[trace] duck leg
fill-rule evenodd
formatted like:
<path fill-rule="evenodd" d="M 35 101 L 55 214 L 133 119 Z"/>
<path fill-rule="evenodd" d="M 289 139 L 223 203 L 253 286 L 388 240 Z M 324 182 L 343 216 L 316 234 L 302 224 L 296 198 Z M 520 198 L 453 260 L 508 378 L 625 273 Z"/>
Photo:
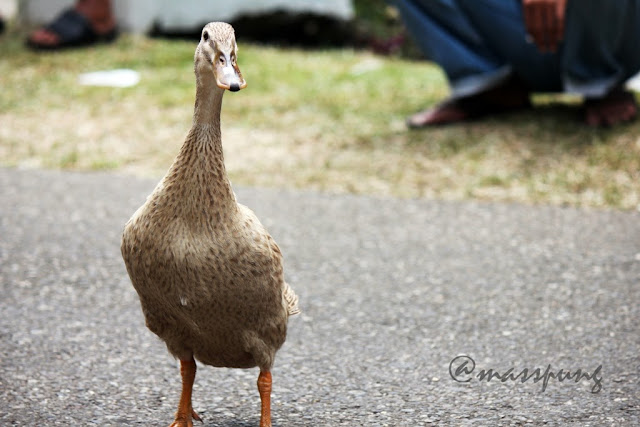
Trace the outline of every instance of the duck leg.
<path fill-rule="evenodd" d="M 271 427 L 270 399 L 272 387 L 272 379 L 270 371 L 261 371 L 258 378 L 257 384 L 261 400 L 261 412 L 260 427 Z"/>
<path fill-rule="evenodd" d="M 174 422 L 168 427 L 192 427 L 193 425 L 192 418 L 197 420 L 202 421 L 198 414 L 192 409 L 192 388 L 194 383 L 197 366 L 192 356 L 190 360 L 180 360 L 180 370 L 182 378 L 182 390 L 177 412 L 176 413 Z"/>

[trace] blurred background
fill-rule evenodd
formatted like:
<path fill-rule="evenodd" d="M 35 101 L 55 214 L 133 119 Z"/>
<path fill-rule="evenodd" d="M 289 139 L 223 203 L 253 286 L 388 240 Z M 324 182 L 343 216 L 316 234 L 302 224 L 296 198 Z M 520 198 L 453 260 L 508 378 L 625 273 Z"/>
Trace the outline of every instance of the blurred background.
<path fill-rule="evenodd" d="M 589 128 L 580 124 L 579 99 L 568 95 L 534 95 L 535 111 L 419 131 L 409 131 L 404 122 L 408 115 L 442 101 L 448 94 L 447 81 L 440 68 L 423 57 L 404 29 L 397 10 L 383 0 L 229 0 L 225 1 L 113 0 L 113 7 L 120 33 L 115 42 L 52 52 L 32 51 L 24 43 L 32 30 L 50 21 L 57 12 L 74 4 L 72 0 L 0 0 L 5 29 L 0 37 L 0 164 L 7 167 L 100 170 L 158 178 L 165 172 L 177 152 L 190 125 L 194 95 L 193 54 L 203 23 L 219 19 L 233 23 L 240 46 L 239 63 L 249 88 L 226 96 L 223 108 L 223 140 L 228 171 L 234 184 L 294 188 L 400 197 L 491 200 L 629 209 L 640 209 L 640 125 L 636 122 L 612 128 Z"/>
<path fill-rule="evenodd" d="M 397 53 L 406 48 L 403 54 L 421 56 L 419 50 L 406 39 L 397 11 L 384 0 L 261 0 L 224 0 L 213 2 L 198 0 L 188 0 L 178 3 L 168 0 L 113 0 L 112 5 L 118 27 L 122 32 L 155 36 L 192 38 L 198 36 L 202 27 L 213 19 L 233 24 L 239 38 L 261 42 L 276 43 L 280 45 L 315 46 L 352 46 L 371 48 L 381 53 Z M 20 25 L 32 28 L 48 24 L 62 10 L 73 7 L 75 0 L 0 0 L 0 10 L 7 19 L 14 18 Z"/>

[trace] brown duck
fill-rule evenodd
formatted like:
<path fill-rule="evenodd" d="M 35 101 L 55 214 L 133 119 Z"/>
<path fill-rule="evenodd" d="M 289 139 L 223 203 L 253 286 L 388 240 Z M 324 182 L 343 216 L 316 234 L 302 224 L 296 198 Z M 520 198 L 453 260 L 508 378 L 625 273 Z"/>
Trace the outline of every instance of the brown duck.
<path fill-rule="evenodd" d="M 270 426 L 271 369 L 276 352 L 285 341 L 288 316 L 298 313 L 297 296 L 284 280 L 281 251 L 250 209 L 237 203 L 225 170 L 220 131 L 220 112 L 224 90 L 237 91 L 247 86 L 236 63 L 237 49 L 233 28 L 225 23 L 213 22 L 204 27 L 195 55 L 196 95 L 193 124 L 174 163 L 143 206 L 139 208 L 125 226 L 121 249 L 128 273 L 139 297 L 148 328 L 166 342 L 169 352 L 181 361 L 182 393 L 173 426 L 193 426 L 192 419 L 201 419 L 192 408 L 191 396 L 196 370 L 195 360 L 217 367 L 244 368 L 259 367 L 258 388 L 261 399 L 261 427 Z"/>

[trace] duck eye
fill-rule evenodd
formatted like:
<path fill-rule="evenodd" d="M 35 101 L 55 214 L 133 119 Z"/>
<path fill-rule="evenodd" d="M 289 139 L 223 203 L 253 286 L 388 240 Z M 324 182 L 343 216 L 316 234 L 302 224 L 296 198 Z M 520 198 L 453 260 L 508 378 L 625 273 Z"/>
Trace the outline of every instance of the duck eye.
<path fill-rule="evenodd" d="M 208 41 L 209 39 L 209 33 L 206 31 L 204 31 L 202 37 L 204 41 Z"/>

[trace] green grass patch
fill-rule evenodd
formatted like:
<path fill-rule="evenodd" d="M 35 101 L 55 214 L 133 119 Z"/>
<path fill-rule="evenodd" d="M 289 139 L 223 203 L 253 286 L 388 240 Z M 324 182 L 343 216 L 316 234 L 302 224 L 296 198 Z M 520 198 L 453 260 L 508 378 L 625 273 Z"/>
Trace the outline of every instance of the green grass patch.
<path fill-rule="evenodd" d="M 234 184 L 289 187 L 409 197 L 465 198 L 637 209 L 640 203 L 640 124 L 636 122 L 613 129 L 590 129 L 580 123 L 579 99 L 569 97 L 535 96 L 536 110 L 467 124 L 410 132 L 403 123 L 407 115 L 437 103 L 449 94 L 445 78 L 440 70 L 429 62 L 380 57 L 347 49 L 309 51 L 242 44 L 239 53 L 239 65 L 249 85 L 245 91 L 226 95 L 223 107 L 223 134 L 228 170 Z M 24 33 L 14 31 L 3 37 L 0 46 L 0 73 L 4 85 L 0 95 L 0 162 L 5 165 L 92 170 L 105 169 L 157 177 L 167 170 L 190 125 L 194 96 L 193 54 L 197 41 L 153 39 L 124 35 L 114 44 L 56 53 L 35 53 L 23 48 Z M 136 87 L 120 89 L 79 86 L 77 81 L 79 73 L 129 67 L 141 73 L 142 80 Z"/>

